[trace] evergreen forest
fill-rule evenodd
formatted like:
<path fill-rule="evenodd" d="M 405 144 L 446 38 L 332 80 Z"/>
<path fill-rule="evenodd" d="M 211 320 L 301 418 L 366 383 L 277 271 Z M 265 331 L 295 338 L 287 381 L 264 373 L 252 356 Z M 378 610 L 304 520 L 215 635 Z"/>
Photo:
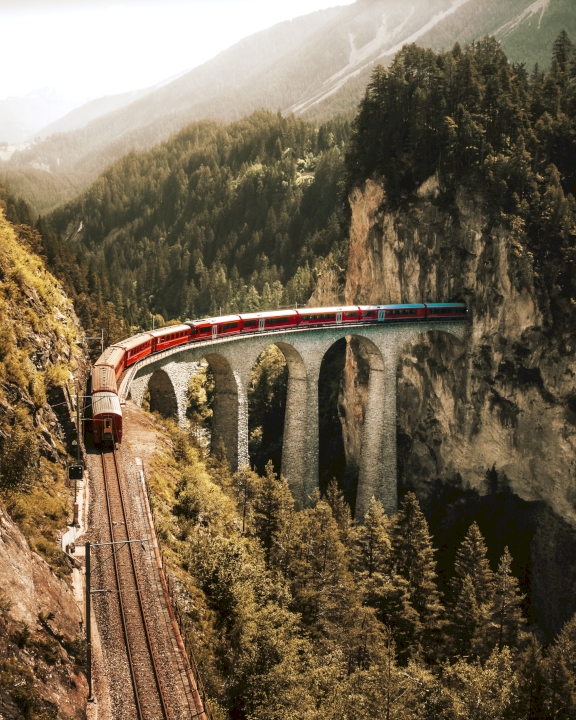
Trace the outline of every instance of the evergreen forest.
<path fill-rule="evenodd" d="M 450 52 L 437 53 L 412 45 L 402 48 L 389 69 L 376 69 L 356 117 L 346 160 L 348 189 L 372 176 L 382 178 L 389 205 L 399 207 L 414 200 L 420 184 L 435 175 L 442 191 L 436 201 L 458 216 L 455 195 L 465 189 L 476 195 L 494 227 L 500 225 L 527 245 L 553 303 L 558 322 L 574 320 L 576 230 L 576 57 L 573 42 L 563 30 L 553 44 L 551 70 L 545 73 L 536 66 L 530 75 L 522 63 L 509 63 L 498 43 L 490 37 L 462 48 L 457 44 Z"/>
<path fill-rule="evenodd" d="M 81 198 L 37 222 L 48 264 L 63 281 L 87 332 L 93 335 L 104 329 L 106 343 L 152 326 L 152 316 L 157 316 L 157 322 L 290 306 L 305 303 L 312 292 L 318 267 L 325 263 L 343 263 L 345 258 L 346 214 L 342 197 L 344 185 L 344 147 L 350 132 L 348 121 L 335 121 L 318 127 L 295 118 L 260 112 L 230 126 L 209 122 L 194 123 L 168 142 L 146 153 L 131 154 L 114 164 Z"/>
<path fill-rule="evenodd" d="M 498 563 L 489 563 L 487 546 L 478 524 L 473 523 L 460 539 L 444 590 L 440 592 L 434 541 L 415 495 L 407 492 L 396 515 L 387 518 L 380 503 L 373 500 L 362 524 L 355 524 L 336 484 L 330 483 L 322 497 L 318 492 L 309 508 L 297 511 L 286 480 L 268 463 L 261 475 L 246 469 L 232 476 L 226 463 L 203 452 L 194 435 L 167 424 L 174 448 L 169 472 L 157 471 L 149 480 L 156 496 L 155 515 L 164 552 L 176 568 L 180 617 L 200 667 L 214 719 L 301 719 L 472 720 L 570 718 L 576 717 L 576 617 L 568 622 L 555 641 L 544 649 L 526 622 L 527 602 L 511 569 L 513 559 L 507 546 L 501 549 Z"/>

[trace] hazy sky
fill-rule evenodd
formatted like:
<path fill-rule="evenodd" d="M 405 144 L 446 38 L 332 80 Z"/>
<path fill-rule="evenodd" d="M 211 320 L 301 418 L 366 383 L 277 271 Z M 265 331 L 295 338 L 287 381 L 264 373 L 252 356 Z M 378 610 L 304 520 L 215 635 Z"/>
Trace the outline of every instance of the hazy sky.
<path fill-rule="evenodd" d="M 321 9 L 338 5 L 352 4 L 353 0 L 102 0 L 96 3 L 91 0 L 0 0 L 0 100 L 12 95 L 22 95 L 44 87 L 54 87 L 67 97 L 77 101 L 149 86 L 202 63 L 242 38 L 276 23 Z"/>

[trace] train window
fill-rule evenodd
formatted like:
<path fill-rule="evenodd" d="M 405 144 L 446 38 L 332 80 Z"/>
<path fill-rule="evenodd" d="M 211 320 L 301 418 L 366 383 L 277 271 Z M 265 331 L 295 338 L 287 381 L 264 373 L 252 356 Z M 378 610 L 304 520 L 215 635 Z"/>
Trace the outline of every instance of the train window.
<path fill-rule="evenodd" d="M 374 317 L 376 316 L 376 312 L 374 311 L 367 311 L 363 313 L 364 318 L 365 317 Z M 394 314 L 394 311 L 391 312 Z"/>
<path fill-rule="evenodd" d="M 258 320 L 248 320 L 244 321 L 244 327 L 246 328 L 250 328 L 257 327 L 258 323 Z"/>
<path fill-rule="evenodd" d="M 351 318 L 357 318 L 357 312 L 353 311 L 355 312 L 345 312 L 343 317 L 348 319 Z"/>
<path fill-rule="evenodd" d="M 230 330 L 237 329 L 240 323 L 236 322 L 232 322 L 234 323 L 227 323 L 223 325 L 223 329 L 225 332 Z"/>
<path fill-rule="evenodd" d="M 290 317 L 277 317 L 275 318 L 269 318 L 265 320 L 265 325 L 268 326 L 279 324 L 285 324 L 290 322 Z"/>
<path fill-rule="evenodd" d="M 190 329 L 190 335 L 193 336 L 197 334 L 198 332 L 197 328 L 194 327 Z"/>
<path fill-rule="evenodd" d="M 204 326 L 199 329 L 199 333 L 202 334 L 206 334 L 211 332 L 211 330 L 210 326 Z"/>

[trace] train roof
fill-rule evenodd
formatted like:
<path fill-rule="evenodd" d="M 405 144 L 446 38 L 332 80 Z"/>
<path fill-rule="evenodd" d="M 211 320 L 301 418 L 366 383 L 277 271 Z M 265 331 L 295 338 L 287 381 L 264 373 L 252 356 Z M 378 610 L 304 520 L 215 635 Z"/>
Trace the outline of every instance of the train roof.
<path fill-rule="evenodd" d="M 201 324 L 208 324 L 212 325 L 217 324 L 224 322 L 235 322 L 240 320 L 240 315 L 228 315 L 226 316 L 216 317 L 187 321 L 187 325 L 193 326 Z"/>
<path fill-rule="evenodd" d="M 105 366 L 116 367 L 117 365 L 122 359 L 126 350 L 122 347 L 111 346 L 105 349 L 105 350 L 95 363 L 95 366 Z"/>
<path fill-rule="evenodd" d="M 145 342 L 152 339 L 152 335 L 149 333 L 141 333 L 139 334 L 121 341 L 114 344 L 115 347 L 119 347 L 128 350 L 132 349 L 139 346 Z"/>
<path fill-rule="evenodd" d="M 287 309 L 285 310 L 267 311 L 255 313 L 243 313 L 239 316 L 243 319 L 247 319 L 268 318 L 279 317 L 294 316 L 298 316 L 298 311 L 291 309 Z"/>
<path fill-rule="evenodd" d="M 429 307 L 466 307 L 466 304 L 462 302 L 458 302 L 460 303 L 427 303 L 425 304 Z"/>
<path fill-rule="evenodd" d="M 298 311 L 299 314 L 322 313 L 333 312 L 351 312 L 359 310 L 359 306 L 337 306 L 332 307 L 308 307 L 300 308 Z"/>
<path fill-rule="evenodd" d="M 97 392 L 92 395 L 92 411 L 93 419 L 100 415 L 107 414 L 122 416 L 122 412 L 119 399 L 115 393 L 109 392 Z"/>
<path fill-rule="evenodd" d="M 416 308 L 421 309 L 425 307 L 425 305 L 420 303 L 421 304 L 399 304 L 377 305 L 364 305 L 360 306 L 361 311 L 362 310 L 387 309 L 405 309 Z"/>
<path fill-rule="evenodd" d="M 179 324 L 177 325 L 165 326 L 159 329 L 151 330 L 148 334 L 154 337 L 159 337 L 175 332 L 189 331 L 190 328 L 188 324 Z"/>

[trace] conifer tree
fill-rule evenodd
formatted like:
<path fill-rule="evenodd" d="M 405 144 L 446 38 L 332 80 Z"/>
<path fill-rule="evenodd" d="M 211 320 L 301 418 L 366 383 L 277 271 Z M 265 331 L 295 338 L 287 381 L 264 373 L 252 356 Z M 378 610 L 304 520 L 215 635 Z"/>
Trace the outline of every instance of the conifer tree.
<path fill-rule="evenodd" d="M 481 623 L 481 611 L 477 602 L 475 589 L 471 576 L 467 575 L 462 579 L 461 588 L 458 597 L 451 614 L 450 628 L 455 650 L 461 656 L 465 656 L 469 654 L 474 636 Z"/>
<path fill-rule="evenodd" d="M 414 493 L 410 492 L 405 497 L 393 522 L 392 543 L 396 571 L 407 581 L 411 604 L 418 614 L 423 629 L 422 640 L 425 651 L 429 657 L 435 655 L 440 639 L 439 635 L 442 625 L 443 610 L 436 582 L 436 573 L 433 547 L 427 523 Z"/>
<path fill-rule="evenodd" d="M 484 638 L 483 628 L 488 620 L 490 602 L 493 598 L 495 581 L 486 556 L 487 550 L 484 539 L 477 524 L 473 522 L 456 554 L 455 563 L 455 576 L 450 582 L 454 595 L 450 617 L 450 644 L 455 653 L 462 655 L 473 654 L 480 649 Z"/>
<path fill-rule="evenodd" d="M 278 476 L 274 471 L 272 461 L 269 461 L 266 466 L 266 473 L 259 486 L 259 490 L 253 503 L 255 535 L 259 538 L 264 547 L 267 564 L 270 565 L 273 557 L 276 558 L 279 552 L 284 555 L 285 549 L 278 547 L 278 543 L 292 523 L 294 512 L 294 501 L 286 480 L 283 476 Z"/>
<path fill-rule="evenodd" d="M 288 556 L 288 577 L 293 597 L 292 608 L 301 614 L 304 622 L 316 632 L 332 638 L 351 605 L 352 591 L 352 579 L 348 571 L 348 562 L 345 549 L 340 539 L 338 526 L 332 514 L 330 506 L 321 499 L 315 507 L 299 512 L 295 518 L 295 528 Z"/>
<path fill-rule="evenodd" d="M 548 700 L 548 688 L 546 684 L 546 666 L 541 646 L 537 639 L 531 635 L 526 646 L 519 654 L 516 660 L 516 672 L 518 688 L 518 702 L 511 717 L 521 720 L 526 718 L 542 720 L 546 717 L 546 707 Z"/>
<path fill-rule="evenodd" d="M 551 649 L 545 664 L 545 672 L 548 688 L 548 696 L 546 706 L 546 717 L 562 720 L 572 720 L 576 715 L 576 615 L 566 623 Z"/>
<path fill-rule="evenodd" d="M 455 571 L 456 575 L 451 584 L 457 597 L 461 591 L 464 578 L 468 577 L 473 585 L 476 602 L 480 606 L 492 599 L 494 592 L 494 575 L 491 571 L 487 557 L 487 549 L 484 538 L 477 524 L 473 522 L 456 554 L 455 563 Z"/>
<path fill-rule="evenodd" d="M 358 528 L 355 551 L 354 566 L 356 574 L 370 578 L 376 573 L 384 574 L 390 571 L 392 550 L 389 529 L 390 524 L 381 503 L 372 496 L 369 507 L 364 519 L 364 524 Z"/>
<path fill-rule="evenodd" d="M 489 635 L 492 646 L 496 646 L 500 651 L 505 645 L 513 647 L 520 638 L 522 626 L 525 624 L 521 610 L 522 596 L 519 590 L 519 583 L 511 571 L 512 558 L 506 546 L 500 560 L 495 579 L 495 592 L 490 607 L 490 628 Z"/>
<path fill-rule="evenodd" d="M 337 480 L 333 479 L 328 485 L 324 498 L 330 507 L 334 518 L 338 525 L 340 533 L 340 538 L 346 547 L 350 547 L 355 537 L 354 523 L 350 506 L 344 499 L 344 495 L 338 486 Z"/>

